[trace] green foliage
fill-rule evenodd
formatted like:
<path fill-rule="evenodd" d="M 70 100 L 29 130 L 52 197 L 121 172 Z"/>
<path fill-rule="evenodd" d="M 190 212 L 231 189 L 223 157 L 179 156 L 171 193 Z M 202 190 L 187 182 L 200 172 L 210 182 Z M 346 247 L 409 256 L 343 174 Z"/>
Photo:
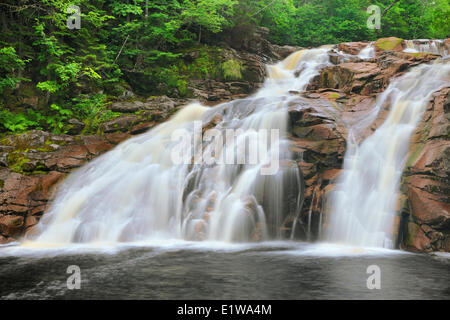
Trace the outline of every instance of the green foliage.
<path fill-rule="evenodd" d="M 86 122 L 86 132 L 95 132 L 101 123 L 118 115 L 107 110 L 107 97 L 116 94 L 118 84 L 129 83 L 134 91 L 143 95 L 164 94 L 187 97 L 191 94 L 188 88 L 188 79 L 241 79 L 243 70 L 242 65 L 236 60 L 221 61 L 216 48 L 223 40 L 234 46 L 246 42 L 258 26 L 270 28 L 270 41 L 284 45 L 314 46 L 348 41 L 374 40 L 381 37 L 394 36 L 405 39 L 420 38 L 446 38 L 450 33 L 450 6 L 448 0 L 398 0 L 381 19 L 382 30 L 369 30 L 366 24 L 368 16 L 365 9 L 372 4 L 380 5 L 382 12 L 394 0 L 137 0 L 22 0 L 3 0 L 0 4 L 0 103 L 0 132 L 18 132 L 36 128 L 64 133 L 68 119 L 75 118 Z M 71 14 L 66 11 L 71 4 L 81 8 L 81 29 L 68 29 L 65 22 Z M 31 85 L 39 94 L 39 105 L 24 109 L 21 98 Z M 191 58 L 185 59 L 185 53 L 193 53 Z"/>
<path fill-rule="evenodd" d="M 240 61 L 232 59 L 225 61 L 221 66 L 224 78 L 228 80 L 238 80 L 242 78 L 242 74 L 241 71 L 243 71 L 243 67 Z"/>
<path fill-rule="evenodd" d="M 275 43 L 305 46 L 310 46 L 351 41 L 373 40 L 377 38 L 393 36 L 406 39 L 421 38 L 446 38 L 450 33 L 450 25 L 449 21 L 450 7 L 448 0 L 437 0 L 433 1 L 419 0 L 400 0 L 391 7 L 382 18 L 380 30 L 369 30 L 366 25 L 368 17 L 366 10 L 370 5 L 378 5 L 382 11 L 392 4 L 393 0 L 370 1 L 366 0 L 318 0 L 306 1 L 284 0 L 277 1 L 261 0 L 251 9 L 258 13 L 256 20 L 258 24 L 268 27 L 271 31 L 270 39 Z"/>
<path fill-rule="evenodd" d="M 185 96 L 188 94 L 188 90 L 187 87 L 188 83 L 187 80 L 183 79 L 179 79 L 177 82 L 177 89 L 180 95 L 184 97 Z"/>
<path fill-rule="evenodd" d="M 237 2 L 236 0 L 199 0 L 195 1 L 189 0 L 185 0 L 183 3 L 183 10 L 181 16 L 184 23 L 190 24 L 194 24 L 201 28 L 216 33 L 222 31 L 222 28 L 230 25 L 229 19 L 233 16 L 233 9 Z"/>
<path fill-rule="evenodd" d="M 22 80 L 28 80 L 24 78 L 17 75 L 21 72 L 24 68 L 27 61 L 29 60 L 23 60 L 19 58 L 14 47 L 5 47 L 0 50 L 0 94 L 4 93 L 3 92 L 3 88 L 8 87 L 12 89 Z"/>
<path fill-rule="evenodd" d="M 4 129 L 13 132 L 19 132 L 27 130 L 31 127 L 35 127 L 39 123 L 31 119 L 27 113 L 13 113 L 6 109 L 0 109 L 0 122 Z"/>
<path fill-rule="evenodd" d="M 65 109 L 53 103 L 50 107 L 50 114 L 48 114 L 45 118 L 46 123 L 48 128 L 50 128 L 52 132 L 59 133 L 64 133 L 66 132 L 64 122 L 65 124 L 65 121 L 71 118 L 73 114 L 73 113 L 70 109 Z"/>
<path fill-rule="evenodd" d="M 107 121 L 118 115 L 110 110 L 106 110 L 106 102 L 107 96 L 104 94 L 96 94 L 91 96 L 81 95 L 73 99 L 74 107 L 73 107 L 76 114 L 80 119 L 84 119 L 85 127 L 85 132 L 94 133 L 102 122 Z"/>

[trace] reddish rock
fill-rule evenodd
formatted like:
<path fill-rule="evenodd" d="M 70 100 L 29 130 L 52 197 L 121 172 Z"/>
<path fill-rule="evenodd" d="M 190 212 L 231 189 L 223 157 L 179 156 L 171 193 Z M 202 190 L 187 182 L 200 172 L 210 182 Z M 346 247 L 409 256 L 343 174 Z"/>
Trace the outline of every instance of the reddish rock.
<path fill-rule="evenodd" d="M 425 63 L 437 58 L 437 55 L 427 54 L 419 54 L 421 55 L 392 51 L 380 51 L 372 62 L 347 62 L 323 69 L 316 85 L 319 88 L 329 88 L 340 89 L 347 94 L 352 93 L 359 93 L 363 95 L 369 95 L 373 93 L 377 93 L 383 91 L 387 86 L 392 78 L 401 74 L 411 67 L 421 63 Z"/>
<path fill-rule="evenodd" d="M 432 174 L 438 177 L 443 178 L 448 178 L 448 169 L 450 166 L 450 140 L 429 140 L 425 145 L 417 160 L 416 160 L 411 169 L 411 173 L 425 173 Z"/>
<path fill-rule="evenodd" d="M 130 137 L 130 134 L 128 133 L 116 132 L 117 133 L 106 134 L 105 137 L 111 144 L 117 144 L 125 140 Z"/>
<path fill-rule="evenodd" d="M 342 89 L 345 93 L 355 92 L 357 93 L 362 91 L 363 87 L 376 76 L 382 72 L 376 63 L 365 62 L 357 63 L 350 62 L 348 63 L 343 63 L 339 65 L 327 68 L 322 71 L 320 84 L 320 88 L 329 88 Z"/>
<path fill-rule="evenodd" d="M 17 240 L 11 237 L 6 237 L 2 235 L 0 235 L 0 244 L 5 244 L 9 243 L 14 242 Z"/>
<path fill-rule="evenodd" d="M 450 157 L 450 141 L 448 137 L 448 123 L 450 118 L 448 105 L 450 88 L 445 88 L 434 94 L 433 99 L 427 107 L 427 110 L 413 137 L 410 153 L 404 179 L 403 189 L 408 198 L 404 212 L 410 227 L 406 228 L 406 233 L 403 239 L 403 245 L 410 250 L 421 251 L 450 251 L 450 204 L 449 197 L 450 191 L 449 187 Z M 411 224 L 417 226 L 411 229 Z"/>
<path fill-rule="evenodd" d="M 342 170 L 340 169 L 332 169 L 325 171 L 322 175 L 322 179 L 328 181 L 332 181 L 336 179 L 339 175 Z"/>
<path fill-rule="evenodd" d="M 366 47 L 368 44 L 368 42 L 345 42 L 347 43 L 342 43 L 338 44 L 338 50 L 339 50 L 345 53 L 353 55 L 358 55 L 362 49 Z"/>
<path fill-rule="evenodd" d="M 434 181 L 425 177 L 415 175 L 408 180 L 408 194 L 411 207 L 411 211 L 416 219 L 431 226 L 438 228 L 450 227 L 450 203 L 445 202 L 449 195 L 444 195 L 440 194 L 439 189 L 448 191 L 448 186 L 442 183 Z"/>
<path fill-rule="evenodd" d="M 143 133 L 153 128 L 156 124 L 155 122 L 143 122 L 145 123 L 141 123 L 132 127 L 130 131 L 131 134 L 134 135 Z"/>
<path fill-rule="evenodd" d="M 33 227 L 34 226 L 39 222 L 39 218 L 31 215 L 32 216 L 27 216 L 25 220 L 25 224 L 24 225 L 26 230 Z"/>
<path fill-rule="evenodd" d="M 417 224 L 410 222 L 407 227 L 407 231 L 409 238 L 406 244 L 404 245 L 406 250 L 407 249 L 412 251 L 423 252 L 429 252 L 431 248 L 430 240 L 425 234 L 423 231 Z"/>
<path fill-rule="evenodd" d="M 438 56 L 430 54 L 418 54 L 404 53 L 401 39 L 389 38 L 376 41 L 376 57 L 368 61 L 360 61 L 356 58 L 343 63 L 337 59 L 334 66 L 324 68 L 303 93 L 292 90 L 289 111 L 289 136 L 292 142 L 291 149 L 293 157 L 303 173 L 305 180 L 304 203 L 300 216 L 301 226 L 311 218 L 312 228 L 317 231 L 319 219 L 323 219 L 323 229 L 327 226 L 328 209 L 326 200 L 340 172 L 345 151 L 348 128 L 353 127 L 371 112 L 377 94 L 383 91 L 392 79 L 401 75 L 413 66 L 431 61 Z M 86 136 L 55 135 L 35 129 L 23 135 L 13 135 L 2 138 L 0 149 L 0 244 L 13 241 L 35 225 L 43 214 L 57 184 L 71 171 L 112 148 L 117 144 L 133 135 L 146 131 L 172 114 L 186 100 L 158 97 L 140 101 L 118 103 L 111 108 L 128 112 L 140 110 L 139 114 L 124 115 L 103 124 L 104 135 Z M 402 182 L 402 197 L 397 206 L 404 220 L 395 219 L 402 232 L 401 246 L 409 250 L 422 251 L 450 251 L 449 186 L 449 117 L 450 102 L 448 93 L 450 89 L 446 87 L 434 95 L 413 138 L 411 152 Z M 242 80 L 207 79 L 190 79 L 187 90 L 195 96 L 211 101 L 211 105 L 245 95 L 254 90 L 264 81 L 266 60 L 251 54 L 236 53 L 228 49 L 223 51 L 225 61 L 239 56 L 239 60 L 243 61 Z M 379 113 L 371 126 L 361 132 L 355 132 L 358 142 L 368 136 L 384 121 L 389 110 L 388 106 Z M 264 40 L 250 46 L 274 51 L 267 56 L 278 58 L 293 52 L 298 48 L 270 48 Z M 368 43 L 341 43 L 337 49 L 356 56 Z M 286 216 L 283 232 L 287 232 L 293 221 L 293 216 Z M 260 239 L 262 228 L 257 224 L 254 228 L 253 239 Z M 200 223 L 195 226 L 195 234 L 200 240 L 204 226 Z M 222 119 L 216 118 L 205 124 L 205 128 L 215 126 Z M 301 238 L 306 238 L 304 231 L 299 231 Z"/>
<path fill-rule="evenodd" d="M 83 140 L 84 145 L 89 153 L 94 156 L 97 156 L 109 150 L 113 147 L 110 142 L 106 139 L 102 137 L 96 136 L 85 136 L 84 135 Z"/>
<path fill-rule="evenodd" d="M 8 215 L 4 216 L 0 216 L 0 232 L 3 236 L 12 237 L 20 233 L 24 223 L 24 218 L 21 216 Z"/>
<path fill-rule="evenodd" d="M 65 176 L 63 172 L 52 171 L 47 174 L 39 178 L 39 182 L 37 182 L 36 186 L 30 195 L 34 200 L 46 202 L 50 198 L 57 183 L 61 181 Z"/>

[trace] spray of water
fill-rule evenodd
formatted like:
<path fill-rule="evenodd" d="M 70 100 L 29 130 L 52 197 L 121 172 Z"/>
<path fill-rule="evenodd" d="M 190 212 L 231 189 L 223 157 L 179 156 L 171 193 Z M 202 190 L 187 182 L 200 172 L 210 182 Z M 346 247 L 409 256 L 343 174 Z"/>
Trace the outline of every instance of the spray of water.
<path fill-rule="evenodd" d="M 287 123 L 287 107 L 292 98 L 290 90 L 301 91 L 328 61 L 328 48 L 297 51 L 280 63 L 268 67 L 269 76 L 262 88 L 253 96 L 209 108 L 196 103 L 186 106 L 171 119 L 148 132 L 123 142 L 114 149 L 91 162 L 70 175 L 61 186 L 50 208 L 33 232 L 27 235 L 32 245 L 43 244 L 91 243 L 145 241 L 153 239 L 176 239 L 238 241 L 261 240 L 285 236 L 282 231 L 289 218 L 297 217 L 302 202 L 303 186 L 302 176 L 295 162 L 291 160 L 286 137 Z M 247 156 L 248 146 L 265 144 L 258 132 L 263 129 L 279 131 L 279 143 L 269 142 L 267 150 L 255 163 L 238 162 L 233 164 L 219 163 L 174 163 L 173 154 L 179 151 L 179 143 L 173 140 L 174 133 L 181 129 L 193 134 L 191 144 L 194 154 L 207 153 L 219 158 L 231 149 Z M 219 133 L 233 128 L 236 132 L 235 143 L 227 144 L 213 139 L 207 140 L 194 134 L 196 122 L 201 121 L 204 127 L 211 124 L 211 119 L 217 119 L 213 126 Z M 262 175 L 261 170 L 274 153 L 279 155 L 279 171 L 271 175 Z"/>
<path fill-rule="evenodd" d="M 416 40 L 406 40 L 406 47 L 403 52 L 416 53 L 430 53 L 440 55 L 444 57 L 448 55 L 449 53 L 444 41 L 445 40 L 437 39 L 432 40 L 426 39 L 420 39 Z"/>
<path fill-rule="evenodd" d="M 400 179 L 408 153 L 410 138 L 422 116 L 425 108 L 431 97 L 432 93 L 450 84 L 450 63 L 441 60 L 429 65 L 423 65 L 416 67 L 400 78 L 393 81 L 377 101 L 374 110 L 379 110 L 386 105 L 390 106 L 390 111 L 386 120 L 375 132 L 358 146 L 350 131 L 347 143 L 347 151 L 345 156 L 343 172 L 340 176 L 336 189 L 331 195 L 330 204 L 330 225 L 327 237 L 329 241 L 362 246 L 381 247 L 392 247 L 394 242 L 393 235 L 393 230 Z"/>
<path fill-rule="evenodd" d="M 375 56 L 375 52 L 374 45 L 373 41 L 366 46 L 366 47 L 362 49 L 358 55 L 359 58 L 362 59 L 368 59 L 376 57 Z"/>

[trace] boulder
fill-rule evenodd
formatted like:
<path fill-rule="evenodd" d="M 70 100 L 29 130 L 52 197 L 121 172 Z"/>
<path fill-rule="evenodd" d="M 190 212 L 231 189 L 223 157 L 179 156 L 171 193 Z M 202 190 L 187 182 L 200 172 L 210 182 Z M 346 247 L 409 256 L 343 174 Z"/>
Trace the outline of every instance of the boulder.
<path fill-rule="evenodd" d="M 365 62 L 355 63 L 349 62 L 351 63 L 343 63 L 339 65 L 327 68 L 321 72 L 320 88 L 328 88 L 341 89 L 348 93 L 354 92 L 357 93 L 361 92 L 366 85 L 374 78 L 382 72 L 376 63 Z"/>
<path fill-rule="evenodd" d="M 450 251 L 450 203 L 449 198 L 450 186 L 450 140 L 448 136 L 448 127 L 450 119 L 450 109 L 448 105 L 450 93 L 450 88 L 444 88 L 435 94 L 427 109 L 423 118 L 414 135 L 402 185 L 403 192 L 407 197 L 407 207 L 403 208 L 404 224 L 409 225 L 404 230 L 402 245 L 406 249 L 416 251 Z"/>
<path fill-rule="evenodd" d="M 392 79 L 401 75 L 413 66 L 437 59 L 436 55 L 424 53 L 403 53 L 404 42 L 397 38 L 385 38 L 375 42 L 376 58 L 362 61 L 356 56 L 368 42 L 343 43 L 337 46 L 338 51 L 331 52 L 330 57 L 333 66 L 326 66 L 307 88 L 306 92 L 290 91 L 288 114 L 288 134 L 293 162 L 282 160 L 282 168 L 288 170 L 300 168 L 304 179 L 304 198 L 295 234 L 297 238 L 311 240 L 318 239 L 320 227 L 326 229 L 329 210 L 327 199 L 341 172 L 349 128 L 354 128 L 365 120 L 371 111 L 377 95 L 385 89 Z M 182 105 L 188 104 L 190 100 L 159 96 L 129 102 L 130 97 L 122 97 L 110 106 L 110 110 L 125 114 L 101 124 L 102 135 L 85 136 L 76 134 L 82 131 L 81 125 L 69 135 L 56 135 L 43 131 L 35 130 L 22 134 L 6 136 L 0 140 L 0 243 L 12 242 L 37 224 L 58 185 L 68 173 L 102 154 L 134 134 L 142 133 L 165 120 Z M 434 94 L 414 135 L 401 184 L 401 196 L 397 206 L 402 219 L 396 219 L 400 232 L 400 247 L 419 252 L 450 251 L 449 163 L 450 155 L 449 132 L 450 88 L 445 88 Z M 187 90 L 194 97 L 213 104 L 252 93 L 263 83 L 265 76 L 265 64 L 283 58 L 300 48 L 271 45 L 265 39 L 267 29 L 255 31 L 255 40 L 235 44 L 250 48 L 248 53 L 227 47 L 221 51 L 220 62 L 236 59 L 242 64 L 242 79 L 223 79 L 222 75 L 208 75 L 207 79 L 188 79 Z M 288 185 L 285 201 L 289 207 L 281 232 L 290 234 L 296 216 L 292 215 L 292 204 L 299 192 L 298 186 Z M 367 138 L 385 120 L 389 110 L 385 108 L 379 112 L 374 122 L 353 132 L 357 141 Z M 219 113 L 205 120 L 204 130 L 214 127 L 224 119 Z M 252 228 L 251 240 L 260 240 L 262 229 L 258 221 Z M 198 52 L 182 54 L 186 63 L 191 63 L 200 57 Z M 203 239 L 204 225 L 199 223 L 193 229 L 197 240 Z M 148 78 L 128 72 L 137 84 L 144 86 Z M 249 215 L 254 211 L 254 203 L 248 202 Z M 210 205 L 204 217 L 209 217 Z M 308 233 L 308 221 L 311 226 Z M 445 44 L 450 45 L 447 38 Z"/>
<path fill-rule="evenodd" d="M 166 114 L 166 115 L 175 110 L 176 107 L 178 106 L 175 101 L 170 98 L 166 96 L 157 96 L 155 97 L 151 97 L 146 100 L 143 106 L 146 110 L 155 110 L 160 111 Z"/>
<path fill-rule="evenodd" d="M 0 217 L 0 234 L 4 236 L 11 237 L 15 236 L 20 233 L 21 230 L 24 224 L 24 218 L 21 216 L 9 215 L 5 215 Z"/>
<path fill-rule="evenodd" d="M 289 108 L 291 151 L 292 156 L 301 170 L 305 180 L 304 200 L 300 216 L 300 225 L 296 232 L 297 237 L 304 240 L 313 240 L 319 237 L 319 225 L 322 220 L 322 206 L 332 184 L 339 174 L 345 150 L 345 139 L 342 134 L 344 125 L 340 116 L 336 114 L 336 99 L 344 95 L 333 91 L 315 91 L 304 94 L 293 100 Z M 308 221 L 312 226 L 308 234 Z"/>
<path fill-rule="evenodd" d="M 339 89 L 347 94 L 356 93 L 364 95 L 369 95 L 381 92 L 386 88 L 392 78 L 401 75 L 410 68 L 419 64 L 429 62 L 437 58 L 437 55 L 429 54 L 422 54 L 418 55 L 409 53 L 389 51 L 384 51 L 378 53 L 375 59 L 368 61 L 362 61 L 344 62 L 347 60 L 336 54 L 335 58 L 332 53 L 330 58 L 336 65 L 329 67 L 323 69 L 318 77 L 309 85 L 308 89 L 317 89 L 326 88 Z"/>
<path fill-rule="evenodd" d="M 67 133 L 71 135 L 75 135 L 81 133 L 82 130 L 84 129 L 85 125 L 84 123 L 76 119 L 70 119 L 68 122 L 68 129 Z"/>
<path fill-rule="evenodd" d="M 338 44 L 337 48 L 341 51 L 348 54 L 354 55 L 358 55 L 362 49 L 366 47 L 369 43 L 367 42 L 345 42 L 347 43 L 342 43 Z"/>
<path fill-rule="evenodd" d="M 404 50 L 404 46 L 403 39 L 394 37 L 387 37 L 389 38 L 384 38 L 378 39 L 375 43 L 375 52 L 378 53 L 384 51 L 394 51 L 399 52 Z"/>
<path fill-rule="evenodd" d="M 128 131 L 131 127 L 139 121 L 139 117 L 136 115 L 126 115 L 124 116 L 120 116 L 112 120 L 105 122 L 101 125 L 101 130 L 106 133 L 117 132 L 117 131 L 124 132 Z"/>
<path fill-rule="evenodd" d="M 128 113 L 134 113 L 142 109 L 143 109 L 143 103 L 139 101 L 136 101 L 132 102 L 119 102 L 113 103 L 110 107 L 110 108 L 113 112 Z"/>

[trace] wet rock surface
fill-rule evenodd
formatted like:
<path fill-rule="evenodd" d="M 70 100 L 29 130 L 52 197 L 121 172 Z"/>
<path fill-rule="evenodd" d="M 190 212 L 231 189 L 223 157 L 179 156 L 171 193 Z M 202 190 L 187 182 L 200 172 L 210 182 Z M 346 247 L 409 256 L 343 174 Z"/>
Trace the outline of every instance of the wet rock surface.
<path fill-rule="evenodd" d="M 313 240 L 323 236 L 322 230 L 326 228 L 327 196 L 333 188 L 341 170 L 348 136 L 348 129 L 364 119 L 369 115 L 378 94 L 384 91 L 392 80 L 418 64 L 430 62 L 439 57 L 435 54 L 423 53 L 417 54 L 401 52 L 406 46 L 403 40 L 389 39 L 380 42 L 385 49 L 377 48 L 375 58 L 362 60 L 357 58 L 344 56 L 331 52 L 330 59 L 331 63 L 334 55 L 339 56 L 336 60 L 337 64 L 323 69 L 320 75 L 313 80 L 306 93 L 291 92 L 299 95 L 289 110 L 291 138 L 293 142 L 292 151 L 305 177 L 305 193 L 301 216 L 302 240 Z M 398 237 L 397 246 L 411 251 L 450 251 L 450 233 L 449 166 L 450 150 L 449 133 L 450 107 L 449 88 L 445 88 L 434 96 L 413 139 L 408 162 L 402 182 L 402 195 L 399 201 Z M 384 122 L 389 111 L 389 106 L 385 106 L 378 114 L 372 123 L 355 138 L 360 142 L 371 134 Z M 357 55 L 368 43 L 341 43 L 337 49 L 347 54 Z"/>
<path fill-rule="evenodd" d="M 403 220 L 403 230 L 404 234 L 402 244 L 404 248 L 416 251 L 450 251 L 450 181 L 449 177 L 450 169 L 450 140 L 449 136 L 450 112 L 450 88 L 444 88 L 435 94 L 427 109 L 420 125 L 416 130 L 410 150 L 410 154 L 404 174 L 402 190 L 408 199 L 402 208 Z"/>
<path fill-rule="evenodd" d="M 16 241 L 33 226 L 37 224 L 52 197 L 57 186 L 70 172 L 111 149 L 116 145 L 133 135 L 141 133 L 151 129 L 155 124 L 167 119 L 173 111 L 169 112 L 164 105 L 156 110 L 148 110 L 145 117 L 134 115 L 123 115 L 102 125 L 103 133 L 98 135 L 58 135 L 38 130 L 34 130 L 20 135 L 10 135 L 0 139 L 0 243 L 6 243 Z M 159 100 L 166 100 L 167 97 L 163 97 Z M 174 104 L 170 107 L 176 109 Z"/>
<path fill-rule="evenodd" d="M 291 92 L 293 99 L 289 108 L 289 136 L 292 142 L 291 150 L 295 161 L 303 173 L 305 183 L 304 198 L 300 219 L 300 226 L 296 232 L 297 239 L 312 240 L 319 238 L 321 230 L 326 228 L 326 199 L 340 174 L 350 128 L 367 117 L 378 94 L 382 92 L 395 77 L 399 77 L 412 67 L 439 58 L 433 54 L 416 54 L 401 52 L 406 46 L 404 42 L 396 39 L 375 42 L 375 58 L 362 60 L 356 57 L 342 58 L 336 51 L 355 56 L 369 43 L 365 42 L 339 44 L 329 57 L 333 65 L 326 66 L 308 87 L 306 92 Z M 39 221 L 57 185 L 70 172 L 92 159 L 99 156 L 130 136 L 144 132 L 167 119 L 181 107 L 193 100 L 161 96 L 138 100 L 132 94 L 111 104 L 110 110 L 122 114 L 102 124 L 100 135 L 81 136 L 82 124 L 73 121 L 70 135 L 57 135 L 37 130 L 20 135 L 10 135 L 0 139 L 0 244 L 15 241 Z M 414 135 L 401 186 L 399 246 L 404 249 L 418 251 L 450 251 L 450 226 L 449 173 L 450 145 L 449 136 L 450 106 L 449 87 L 436 92 L 429 104 L 422 121 Z M 275 46 L 264 42 L 261 48 L 255 44 L 247 44 L 267 53 L 261 56 L 251 52 L 244 53 L 229 49 L 230 58 L 238 56 L 245 66 L 242 79 L 222 81 L 193 79 L 189 81 L 188 86 L 199 100 L 214 103 L 243 97 L 255 91 L 263 82 L 265 75 L 265 64 L 272 60 L 284 58 L 299 48 Z M 389 109 L 380 110 L 372 124 L 360 132 L 356 139 L 360 141 L 371 134 L 384 121 Z"/>

